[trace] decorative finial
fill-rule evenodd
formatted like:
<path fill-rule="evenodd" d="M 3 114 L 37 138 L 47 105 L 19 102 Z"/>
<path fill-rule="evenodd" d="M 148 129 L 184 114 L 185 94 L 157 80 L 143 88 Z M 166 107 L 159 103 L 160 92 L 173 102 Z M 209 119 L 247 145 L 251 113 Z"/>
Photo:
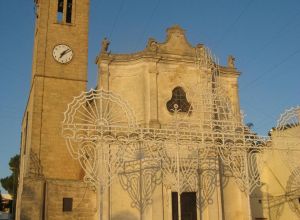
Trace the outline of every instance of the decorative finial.
<path fill-rule="evenodd" d="M 107 53 L 110 42 L 106 37 L 102 40 L 102 44 L 101 53 Z"/>
<path fill-rule="evenodd" d="M 151 51 L 156 52 L 158 48 L 158 44 L 156 40 L 153 38 L 149 38 L 147 45 L 147 48 Z"/>
<path fill-rule="evenodd" d="M 178 24 L 176 24 L 167 29 L 167 33 L 169 34 L 176 33 L 181 33 L 183 36 L 185 34 L 185 30 L 181 28 Z"/>
<path fill-rule="evenodd" d="M 228 58 L 228 67 L 233 68 L 235 68 L 235 64 L 234 61 L 235 63 L 235 58 L 231 55 L 229 55 Z"/>

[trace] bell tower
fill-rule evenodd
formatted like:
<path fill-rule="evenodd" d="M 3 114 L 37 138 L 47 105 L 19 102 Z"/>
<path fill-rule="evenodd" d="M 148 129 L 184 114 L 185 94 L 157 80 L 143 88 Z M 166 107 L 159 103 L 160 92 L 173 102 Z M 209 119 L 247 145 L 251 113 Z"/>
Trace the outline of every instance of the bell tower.
<path fill-rule="evenodd" d="M 35 0 L 36 20 L 33 59 L 32 77 L 33 81 L 36 76 L 54 77 L 58 78 L 78 80 L 86 81 L 87 67 L 88 43 L 88 32 L 89 0 Z"/>
<path fill-rule="evenodd" d="M 88 46 L 89 0 L 34 0 L 35 8 L 35 19 L 34 42 L 30 91 L 22 123 L 22 127 L 20 171 L 16 219 L 60 219 L 59 217 L 63 209 L 64 202 L 68 201 L 67 207 L 71 206 L 81 192 L 77 189 L 72 191 L 72 185 L 80 186 L 82 178 L 82 171 L 79 164 L 69 154 L 61 133 L 61 124 L 63 120 L 63 113 L 74 97 L 86 90 L 87 80 Z M 51 196 L 58 196 L 59 205 L 52 203 Z M 67 187 L 69 194 L 64 196 Z M 68 219 L 74 219 L 70 213 Z"/>

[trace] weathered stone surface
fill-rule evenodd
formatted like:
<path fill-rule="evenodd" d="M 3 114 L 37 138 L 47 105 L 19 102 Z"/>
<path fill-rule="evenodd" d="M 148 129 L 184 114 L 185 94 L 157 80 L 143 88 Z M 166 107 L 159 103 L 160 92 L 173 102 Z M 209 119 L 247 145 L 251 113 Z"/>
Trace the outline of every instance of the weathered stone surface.
<path fill-rule="evenodd" d="M 51 203 L 52 197 L 59 201 L 67 188 L 70 180 L 76 180 L 76 185 L 80 186 L 82 180 L 83 174 L 79 164 L 70 155 L 66 147 L 65 142 L 61 135 L 61 123 L 63 119 L 63 113 L 66 109 L 69 102 L 81 92 L 86 90 L 87 76 L 88 23 L 89 9 L 89 0 L 73 1 L 72 20 L 71 24 L 57 22 L 57 1 L 47 0 L 35 1 L 38 6 L 38 13 L 36 21 L 32 71 L 31 88 L 22 124 L 22 137 L 20 177 L 20 182 L 18 191 L 17 212 L 17 219 L 41 219 L 49 210 L 57 216 L 48 215 L 47 219 L 70 219 L 66 214 L 62 213 L 62 209 L 59 204 Z M 58 63 L 52 56 L 53 48 L 59 44 L 66 44 L 74 51 L 74 57 L 70 63 L 66 64 Z M 52 190 L 46 192 L 44 189 L 47 185 L 51 179 L 57 179 L 64 186 L 60 189 Z M 74 196 L 75 200 L 78 200 L 84 190 L 78 192 L 70 186 L 71 191 L 70 195 Z M 90 213 L 90 207 L 82 206 L 81 211 Z M 88 205 L 90 201 L 94 201 L 94 192 L 91 197 L 86 197 Z M 47 193 L 52 193 L 50 198 Z"/>
<path fill-rule="evenodd" d="M 17 206 L 17 219 L 25 220 L 30 219 L 47 219 L 51 220 L 76 219 L 88 220 L 97 219 L 99 214 L 99 200 L 103 201 L 103 219 L 122 220 L 136 220 L 141 218 L 138 210 L 132 206 L 132 201 L 127 192 L 123 190 L 119 182 L 115 181 L 101 197 L 94 191 L 82 183 L 83 173 L 78 162 L 71 157 L 68 151 L 64 140 L 61 135 L 61 123 L 63 119 L 63 113 L 74 97 L 86 90 L 87 76 L 88 22 L 89 0 L 73 1 L 73 24 L 57 23 L 56 19 L 57 1 L 45 0 L 39 2 L 39 14 L 36 24 L 31 87 L 28 101 L 22 125 L 21 170 Z M 151 38 L 143 51 L 131 54 L 114 54 L 108 52 L 109 40 L 103 41 L 102 49 L 96 61 L 98 66 L 99 74 L 98 88 L 108 90 L 116 93 L 126 100 L 135 111 L 138 122 L 144 126 L 156 128 L 164 127 L 174 119 L 172 114 L 165 105 L 171 99 L 173 88 L 180 86 L 186 91 L 187 100 L 192 99 L 192 89 L 197 81 L 204 85 L 212 79 L 212 69 L 206 65 L 204 45 L 200 44 L 193 46 L 186 40 L 185 32 L 180 26 L 176 25 L 167 29 L 166 41 L 161 43 Z M 160 183 L 154 191 L 152 204 L 148 206 L 143 214 L 143 220 L 172 219 L 171 195 L 172 189 L 166 189 Z M 231 106 L 235 114 L 239 117 L 238 77 L 239 73 L 235 68 L 232 58 L 229 67 L 219 66 L 220 72 L 220 83 L 231 102 Z M 237 190 L 233 181 L 225 190 L 226 197 L 224 202 L 229 204 L 225 214 L 226 219 L 245 219 L 249 216 L 246 198 Z M 56 44 L 67 44 L 74 52 L 74 59 L 69 64 L 61 64 L 55 61 L 52 56 L 52 51 Z M 221 219 L 220 187 L 213 194 L 215 203 L 210 205 L 202 214 L 205 219 Z M 73 212 L 62 212 L 63 198 L 73 198 Z M 191 116 L 198 120 L 204 119 L 205 115 L 195 114 Z M 232 192 L 234 192 L 237 204 L 232 202 Z M 203 92 L 200 87 L 199 95 L 206 96 Z"/>

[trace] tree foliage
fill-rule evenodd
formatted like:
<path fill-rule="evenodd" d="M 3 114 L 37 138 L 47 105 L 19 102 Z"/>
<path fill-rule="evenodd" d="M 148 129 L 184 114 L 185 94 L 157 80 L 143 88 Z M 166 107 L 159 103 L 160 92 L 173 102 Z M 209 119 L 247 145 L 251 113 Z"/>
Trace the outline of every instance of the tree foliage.
<path fill-rule="evenodd" d="M 0 211 L 2 211 L 2 198 L 1 189 L 0 192 Z"/>
<path fill-rule="evenodd" d="M 1 179 L 0 178 L 0 182 L 3 188 L 10 194 L 14 196 L 14 195 L 16 192 L 16 191 L 18 184 L 19 167 L 20 157 L 19 155 L 16 155 L 12 157 L 9 162 L 9 167 L 12 172 L 12 174 L 11 175 Z"/>

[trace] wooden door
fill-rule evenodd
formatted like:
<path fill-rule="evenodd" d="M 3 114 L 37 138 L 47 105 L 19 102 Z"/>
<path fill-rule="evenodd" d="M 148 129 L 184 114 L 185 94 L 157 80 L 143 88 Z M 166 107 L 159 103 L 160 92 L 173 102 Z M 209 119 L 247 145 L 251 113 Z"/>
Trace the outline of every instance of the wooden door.
<path fill-rule="evenodd" d="M 181 207 L 181 220 L 197 220 L 197 216 L 196 199 L 196 193 L 194 192 L 183 192 L 181 195 L 181 203 L 180 201 Z M 177 192 L 172 192 L 172 220 L 178 220 L 178 197 Z"/>

